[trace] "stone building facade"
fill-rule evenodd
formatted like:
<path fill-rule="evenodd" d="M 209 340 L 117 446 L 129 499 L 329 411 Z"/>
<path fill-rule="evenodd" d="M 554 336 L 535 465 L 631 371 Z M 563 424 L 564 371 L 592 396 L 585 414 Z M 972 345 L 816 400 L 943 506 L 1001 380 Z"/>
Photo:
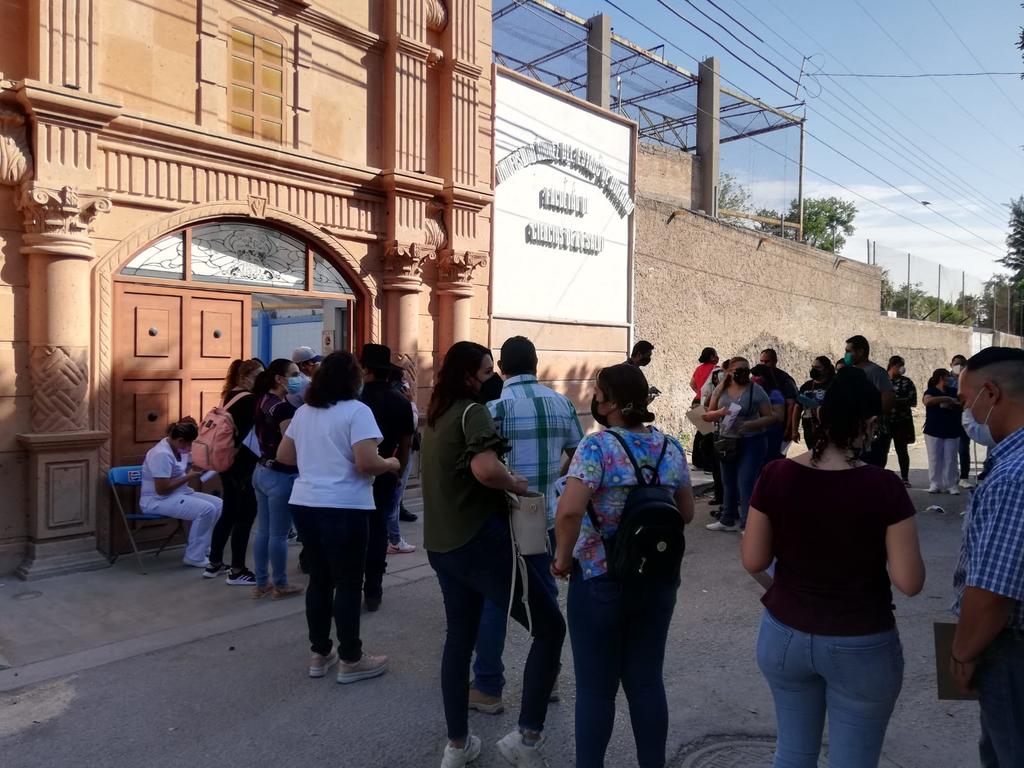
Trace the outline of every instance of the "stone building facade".
<path fill-rule="evenodd" d="M 366 341 L 383 341 L 414 364 L 425 392 L 437 352 L 463 337 L 488 343 L 488 267 L 492 197 L 490 1 L 484 0 L 360 0 L 356 2 L 307 2 L 303 0 L 169 0 L 156 4 L 128 0 L 14 0 L 0 29 L 0 413 L 5 428 L 0 447 L 6 499 L 0 513 L 0 571 L 29 577 L 106 564 L 105 554 L 122 547 L 102 478 L 108 466 L 136 462 L 175 417 L 203 413 L 217 399 L 225 367 L 232 358 L 253 355 L 262 332 L 274 333 L 279 316 L 314 318 L 323 349 L 356 349 Z M 160 537 L 159 525 L 141 539 Z"/>

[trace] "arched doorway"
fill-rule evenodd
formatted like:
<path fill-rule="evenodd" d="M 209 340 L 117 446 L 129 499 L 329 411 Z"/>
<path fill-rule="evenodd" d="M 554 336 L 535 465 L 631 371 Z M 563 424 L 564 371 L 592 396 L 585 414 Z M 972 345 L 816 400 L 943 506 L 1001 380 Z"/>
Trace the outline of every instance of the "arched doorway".
<path fill-rule="evenodd" d="M 137 252 L 113 274 L 113 411 L 111 458 L 114 465 L 136 463 L 163 434 L 168 423 L 187 414 L 199 419 L 219 401 L 221 384 L 229 363 L 237 357 L 257 357 L 266 362 L 276 357 L 289 357 L 294 347 L 306 345 L 323 354 L 337 349 L 352 350 L 360 346 L 364 332 L 360 300 L 352 281 L 313 244 L 287 231 L 239 218 L 226 218 L 194 224 L 166 234 Z"/>
<path fill-rule="evenodd" d="M 236 216 L 196 222 L 166 233 L 143 246 L 122 263 L 111 263 L 110 287 L 112 304 L 110 379 L 111 385 L 110 466 L 139 464 L 149 448 L 164 436 L 168 424 L 187 414 L 199 419 L 218 402 L 225 371 L 234 358 L 258 357 L 266 363 L 276 357 L 289 357 L 296 346 L 310 346 L 322 355 L 334 350 L 357 350 L 366 339 L 366 291 L 351 271 L 330 261 L 323 249 L 297 232 Z M 127 545 L 117 524 L 107 527 L 108 535 L 98 537 L 102 549 L 120 553 Z M 135 533 L 140 545 L 161 541 L 169 531 L 164 524 L 147 524 Z"/>

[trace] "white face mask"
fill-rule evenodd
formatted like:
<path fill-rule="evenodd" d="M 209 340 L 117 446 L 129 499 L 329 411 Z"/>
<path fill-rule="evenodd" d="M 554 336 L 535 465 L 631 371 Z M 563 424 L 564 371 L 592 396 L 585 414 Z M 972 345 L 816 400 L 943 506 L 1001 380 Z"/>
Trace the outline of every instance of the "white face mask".
<path fill-rule="evenodd" d="M 991 413 L 991 407 L 984 423 L 979 423 L 973 415 L 972 410 L 983 390 L 978 393 L 970 407 L 964 409 L 962 417 L 962 425 L 966 433 L 971 440 L 981 445 L 988 447 L 995 447 L 997 442 L 992 435 L 987 423 Z"/>
<path fill-rule="evenodd" d="M 902 376 L 906 374 L 906 370 L 907 370 L 905 366 L 903 366 L 898 369 L 898 373 Z"/>
<path fill-rule="evenodd" d="M 961 364 L 955 364 L 951 366 L 950 372 L 955 376 L 959 376 L 963 369 Z"/>

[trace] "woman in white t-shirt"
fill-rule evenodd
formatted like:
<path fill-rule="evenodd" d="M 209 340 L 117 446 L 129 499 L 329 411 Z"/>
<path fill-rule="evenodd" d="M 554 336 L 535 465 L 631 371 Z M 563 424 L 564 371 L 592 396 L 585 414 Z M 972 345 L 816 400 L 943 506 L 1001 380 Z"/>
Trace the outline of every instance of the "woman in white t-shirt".
<path fill-rule="evenodd" d="M 185 419 L 169 426 L 168 435 L 147 452 L 141 470 L 142 481 L 141 485 L 140 508 L 142 512 L 191 521 L 186 549 L 183 561 L 188 566 L 204 568 L 209 564 L 207 556 L 214 527 L 221 515 L 222 501 L 218 497 L 194 491 L 188 484 L 202 475 L 203 470 L 192 468 L 190 462 L 191 445 L 199 434 L 195 420 Z"/>
<path fill-rule="evenodd" d="M 362 385 L 361 367 L 348 352 L 335 352 L 323 359 L 306 392 L 306 404 L 297 409 L 278 448 L 276 460 L 299 467 L 290 498 L 295 526 L 304 544 L 310 580 L 306 591 L 306 614 L 312 654 L 308 675 L 322 678 L 334 664 L 339 662 L 338 683 L 352 683 L 384 673 L 388 657 L 363 654 L 360 633 L 361 594 L 370 514 L 375 508 L 372 487 L 373 477 L 388 472 L 399 472 L 399 459 L 379 457 L 377 447 L 383 437 L 370 409 L 357 399 Z M 332 650 L 331 629 L 332 617 L 337 627 L 337 650 Z"/>

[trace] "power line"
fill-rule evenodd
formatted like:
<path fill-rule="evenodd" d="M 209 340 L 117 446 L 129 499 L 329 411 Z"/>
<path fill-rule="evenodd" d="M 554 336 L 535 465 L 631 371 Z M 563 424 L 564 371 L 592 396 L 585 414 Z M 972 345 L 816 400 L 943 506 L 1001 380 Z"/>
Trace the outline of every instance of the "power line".
<path fill-rule="evenodd" d="M 814 74 L 827 77 L 872 78 L 934 78 L 971 77 L 983 76 L 990 77 L 994 75 L 1024 77 L 1024 72 L 967 72 L 906 74 L 898 73 L 832 73 L 820 72 Z"/>
<path fill-rule="evenodd" d="M 984 69 L 984 66 L 978 58 L 945 16 L 932 0 L 927 0 L 937 15 L 945 24 L 950 31 L 978 66 Z M 988 77 L 992 84 L 1020 116 L 1024 118 L 1024 111 L 1021 110 L 1014 101 L 1003 89 L 995 79 Z"/>
<path fill-rule="evenodd" d="M 805 133 L 834 152 L 863 170 L 879 181 L 911 200 L 919 204 L 925 205 L 925 203 L 889 181 L 831 145 L 805 128 Z M 668 45 L 678 50 L 688 57 L 695 58 L 693 55 L 659 32 L 655 30 L 632 14 L 620 7 L 611 0 L 605 0 L 606 3 L 654 35 Z M 973 237 L 1001 251 L 1001 246 L 997 246 L 966 227 L 938 211 L 932 208 L 932 212 Z M 974 246 L 962 242 L 954 238 L 950 238 L 959 244 L 971 248 L 991 257 L 992 254 Z M 775 150 L 762 142 L 758 141 L 753 137 L 747 138 L 775 152 Z M 732 84 L 742 92 L 741 88 L 726 77 L 722 76 L 723 80 Z M 963 205 L 955 203 L 960 209 L 968 211 Z M 921 224 L 933 232 L 939 232 L 926 225 Z M 855 193 L 859 196 L 869 200 L 866 196 Z M 815 172 L 816 175 L 826 178 L 822 174 Z M 894 212 L 891 208 L 885 207 L 887 211 Z M 913 220 L 899 214 L 909 221 Z M 804 168 L 810 168 L 805 164 Z M 931 208 L 930 204 L 925 206 Z"/>
<path fill-rule="evenodd" d="M 967 108 L 936 79 L 931 80 L 944 94 L 985 131 L 1017 157 L 1020 158 L 1020 149 L 1012 146 L 993 131 L 971 111 Z M 864 6 L 860 0 L 852 0 L 861 10 L 883 33 L 904 56 L 923 72 L 924 68 L 890 33 Z"/>
<path fill-rule="evenodd" d="M 783 92 L 795 98 L 795 95 L 790 92 L 770 77 L 759 70 L 719 41 L 715 37 L 698 25 L 693 22 L 663 0 L 657 0 L 657 2 L 681 20 L 703 35 L 710 39 L 727 53 L 735 59 Z"/>
<path fill-rule="evenodd" d="M 905 215 L 846 186 L 837 182 L 804 164 L 804 168 L 815 175 L 905 220 L 922 227 L 940 236 L 992 258 L 992 254 L 978 247 L 962 241 L 925 224 L 914 220 Z M 687 57 L 697 59 L 693 55 L 668 38 L 616 4 L 613 0 L 603 0 L 610 6 L 670 46 L 681 52 Z M 924 202 L 915 198 L 896 186 L 875 174 L 822 140 L 804 128 L 807 135 L 824 144 L 848 160 L 854 163 L 894 190 L 924 206 Z M 990 245 L 992 244 L 953 220 L 933 209 L 934 213 L 960 229 Z M 790 162 L 795 162 L 786 155 L 754 137 L 747 138 Z M 610 59 L 608 54 L 588 44 L 588 46 Z M 740 87 L 722 75 L 722 79 L 743 91 Z M 645 77 L 653 86 L 657 84 Z M 720 118 L 720 122 L 725 122 Z"/>
<path fill-rule="evenodd" d="M 986 174 L 1008 186 L 1015 187 L 1016 183 L 1003 178 L 990 170 L 982 167 L 921 125 L 883 94 L 869 87 L 871 92 L 885 103 L 894 112 L 938 145 L 953 155 L 985 172 Z M 864 109 L 878 121 L 885 126 L 919 157 L 923 157 L 940 167 L 945 166 L 907 137 L 905 133 L 834 78 L 829 78 L 840 90 Z M 966 188 L 972 191 L 977 200 L 983 200 L 1000 210 L 1004 204 L 995 201 L 960 175 L 950 170 L 943 170 L 943 175 L 947 178 L 954 178 Z M 781 8 L 775 5 L 775 9 L 793 26 L 818 46 L 824 48 L 823 44 Z M 796 47 L 754 14 L 738 0 L 732 0 L 792 49 L 800 53 Z M 835 59 L 843 68 L 850 71 L 840 60 Z"/>
<path fill-rule="evenodd" d="M 800 82 L 791 76 L 772 61 L 764 56 L 746 42 L 742 40 L 724 25 L 699 8 L 690 0 L 683 0 L 690 6 L 705 18 L 710 21 L 724 31 L 731 37 L 742 45 L 789 80 L 799 87 Z M 662 5 L 674 11 L 665 2 L 661 2 Z M 797 94 L 792 94 L 795 98 Z"/>
<path fill-rule="evenodd" d="M 940 191 L 895 160 L 888 158 L 877 149 L 852 133 L 844 127 L 832 120 L 822 112 L 808 104 L 807 108 L 865 147 L 885 161 L 895 166 L 919 183 L 930 189 L 938 195 L 943 197 L 972 217 L 988 225 L 1001 229 L 1004 225 L 1004 221 L 998 221 L 986 211 L 986 207 L 983 203 L 979 212 L 971 211 L 955 199 Z M 869 135 L 889 149 L 895 152 L 898 157 L 902 157 L 906 150 L 895 149 L 885 138 L 880 137 L 871 129 L 867 129 L 856 119 L 852 118 L 842 109 L 833 104 L 827 104 L 848 120 L 855 123 Z M 809 59 L 806 55 L 782 37 L 766 23 L 742 4 L 739 0 L 735 0 L 736 4 L 801 56 L 804 63 Z M 971 199 L 972 195 L 957 185 L 955 181 L 951 183 L 948 178 L 942 179 L 928 167 L 921 167 L 922 171 L 939 181 L 940 185 L 950 185 L 966 198 Z M 770 45 L 768 46 L 791 65 L 795 65 L 787 56 Z M 966 231 L 985 242 L 991 243 L 965 227 L 961 227 Z M 738 24 L 747 30 L 747 27 L 730 15 L 726 14 Z M 706 1 L 722 10 L 713 0 Z M 993 201 L 989 202 L 998 208 L 998 204 Z M 925 166 L 929 165 L 928 160 L 924 160 Z M 922 154 L 926 154 L 919 151 L 918 156 Z"/>

